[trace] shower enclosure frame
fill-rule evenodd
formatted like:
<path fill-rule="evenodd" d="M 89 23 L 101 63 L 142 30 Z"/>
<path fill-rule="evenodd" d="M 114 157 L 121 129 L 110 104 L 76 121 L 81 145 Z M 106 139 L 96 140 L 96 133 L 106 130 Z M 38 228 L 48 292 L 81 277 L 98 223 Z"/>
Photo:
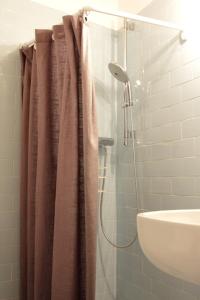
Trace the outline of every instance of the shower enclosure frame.
<path fill-rule="evenodd" d="M 159 26 L 172 29 L 179 31 L 179 34 L 180 42 L 183 43 L 188 40 L 187 39 L 187 35 L 185 33 L 185 29 L 181 25 L 170 22 L 160 20 L 139 15 L 121 11 L 111 10 L 102 10 L 92 7 L 86 6 L 79 10 L 79 13 L 83 16 L 84 22 L 88 22 L 88 16 L 91 12 L 95 12 L 109 15 L 118 17 L 135 21 L 139 21 L 141 22 Z M 29 47 L 34 46 L 34 50 L 36 47 L 35 40 L 30 40 L 26 45 Z M 20 50 L 23 46 L 24 45 L 20 45 Z M 53 35 L 51 39 L 54 39 Z"/>
<path fill-rule="evenodd" d="M 88 16 L 91 12 L 95 12 L 109 15 L 118 17 L 135 21 L 138 21 L 150 24 L 172 29 L 177 30 L 179 31 L 180 39 L 181 42 L 185 42 L 187 39 L 184 30 L 183 26 L 180 25 L 172 22 L 169 22 L 153 18 L 151 18 L 135 14 L 132 14 L 127 12 L 111 10 L 103 10 L 87 6 L 89 7 L 83 7 L 82 12 L 84 17 L 84 21 L 88 22 L 86 21 L 88 20 Z"/>

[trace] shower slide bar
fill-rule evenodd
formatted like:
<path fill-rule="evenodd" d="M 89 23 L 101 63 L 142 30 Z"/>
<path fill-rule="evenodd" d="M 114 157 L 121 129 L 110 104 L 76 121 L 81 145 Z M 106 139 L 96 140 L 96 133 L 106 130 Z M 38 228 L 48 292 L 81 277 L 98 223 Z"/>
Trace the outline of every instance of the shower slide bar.
<path fill-rule="evenodd" d="M 86 19 L 89 14 L 89 13 L 94 12 L 105 14 L 122 18 L 129 19 L 129 20 L 138 21 L 154 25 L 156 25 L 167 28 L 177 30 L 181 33 L 180 34 L 181 41 L 186 41 L 186 37 L 185 36 L 183 27 L 177 24 L 170 22 L 160 20 L 143 16 L 126 12 L 121 11 L 109 10 L 103 10 L 91 7 L 84 7 L 82 10 L 85 15 Z"/>

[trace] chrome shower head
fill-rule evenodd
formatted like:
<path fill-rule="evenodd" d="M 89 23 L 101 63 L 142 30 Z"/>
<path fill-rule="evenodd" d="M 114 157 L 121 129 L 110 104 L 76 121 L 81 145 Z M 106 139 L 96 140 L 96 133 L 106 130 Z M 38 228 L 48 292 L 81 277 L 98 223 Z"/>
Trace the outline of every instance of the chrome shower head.
<path fill-rule="evenodd" d="M 108 67 L 112 75 L 118 80 L 126 84 L 127 83 L 129 82 L 129 78 L 125 69 L 118 64 L 116 63 L 110 63 L 109 62 Z"/>

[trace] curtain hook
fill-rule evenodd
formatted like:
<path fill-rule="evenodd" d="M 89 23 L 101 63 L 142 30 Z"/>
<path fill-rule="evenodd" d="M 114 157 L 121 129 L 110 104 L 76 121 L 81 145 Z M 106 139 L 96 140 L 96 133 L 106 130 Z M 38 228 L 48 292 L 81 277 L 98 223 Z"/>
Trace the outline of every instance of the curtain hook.
<path fill-rule="evenodd" d="M 89 11 L 85 9 L 83 9 L 82 14 L 83 18 L 83 22 L 86 24 L 88 21 L 88 19 Z"/>

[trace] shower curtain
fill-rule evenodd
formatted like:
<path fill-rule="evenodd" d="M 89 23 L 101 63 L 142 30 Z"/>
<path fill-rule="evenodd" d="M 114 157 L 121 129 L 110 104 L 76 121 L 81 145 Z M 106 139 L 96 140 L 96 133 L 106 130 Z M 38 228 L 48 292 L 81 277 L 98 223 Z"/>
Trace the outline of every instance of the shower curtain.
<path fill-rule="evenodd" d="M 21 171 L 21 300 L 95 300 L 95 261 L 96 245 L 97 177 L 98 146 L 93 85 L 91 80 L 88 28 L 80 16 L 64 16 L 62 25 L 55 25 L 52 30 L 36 30 L 36 47 L 23 47 L 21 51 L 22 63 L 22 146 Z"/>

